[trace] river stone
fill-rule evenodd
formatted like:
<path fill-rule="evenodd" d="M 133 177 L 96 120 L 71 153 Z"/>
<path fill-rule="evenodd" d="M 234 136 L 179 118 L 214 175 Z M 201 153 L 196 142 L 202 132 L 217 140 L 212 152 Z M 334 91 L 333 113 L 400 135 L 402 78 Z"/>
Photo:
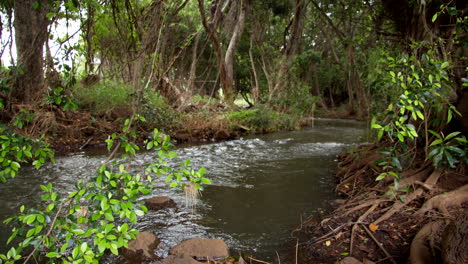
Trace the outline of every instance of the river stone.
<path fill-rule="evenodd" d="M 195 238 L 184 241 L 170 250 L 170 255 L 186 255 L 197 258 L 212 258 L 210 259 L 224 258 L 229 256 L 229 250 L 226 244 L 223 240 L 219 239 L 210 239 Z"/>
<path fill-rule="evenodd" d="M 142 232 L 137 234 L 135 239 L 130 241 L 127 248 L 122 248 L 121 253 L 127 260 L 138 263 L 143 262 L 151 261 L 156 259 L 158 257 L 154 253 L 154 251 L 157 247 L 159 245 L 160 241 L 156 236 L 148 232 Z"/>
<path fill-rule="evenodd" d="M 197 261 L 191 257 L 185 254 L 181 254 L 183 255 L 170 255 L 164 259 L 162 261 L 153 263 L 154 264 L 196 264 L 203 263 L 198 261 Z"/>
<path fill-rule="evenodd" d="M 145 201 L 145 205 L 148 209 L 157 211 L 158 210 L 169 208 L 173 208 L 177 206 L 176 205 L 175 201 L 168 197 L 164 196 L 157 196 L 155 197 L 150 198 L 146 200 Z"/>

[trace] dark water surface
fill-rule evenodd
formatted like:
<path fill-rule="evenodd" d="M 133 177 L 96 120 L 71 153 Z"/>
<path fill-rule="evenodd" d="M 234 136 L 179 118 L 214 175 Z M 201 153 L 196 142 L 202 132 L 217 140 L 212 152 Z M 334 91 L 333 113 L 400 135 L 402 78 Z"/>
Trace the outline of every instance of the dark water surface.
<path fill-rule="evenodd" d="M 333 175 L 336 166 L 335 155 L 346 150 L 358 143 L 365 141 L 366 127 L 365 123 L 343 120 L 320 119 L 315 121 L 315 126 L 300 131 L 282 132 L 230 141 L 179 148 L 177 152 L 181 160 L 190 159 L 194 167 L 205 167 L 212 184 L 206 188 L 194 210 L 185 206 L 185 194 L 179 190 L 167 188 L 161 180 L 154 192 L 155 195 L 166 195 L 171 197 L 179 204 L 178 208 L 149 213 L 139 221 L 137 228 L 141 230 L 155 233 L 162 241 L 158 251 L 159 255 L 166 255 L 169 248 L 186 239 L 194 237 L 220 238 L 226 241 L 232 253 L 249 252 L 265 260 L 276 259 L 276 251 L 281 253 L 285 248 L 291 231 L 300 223 L 301 215 L 306 217 L 315 214 L 317 209 L 326 206 L 326 201 L 335 199 Z M 105 156 L 78 153 L 70 156 L 58 157 L 56 165 L 49 165 L 38 171 L 28 168 L 22 169 L 19 176 L 5 184 L 0 184 L 0 221 L 18 212 L 20 205 L 32 206 L 39 202 L 41 193 L 39 185 L 52 182 L 59 192 L 65 194 L 72 189 L 76 180 L 91 176 L 95 169 L 105 160 Z M 0 229 L 0 251 L 5 251 L 4 242 L 10 233 L 2 223 Z M 138 155 L 137 159 L 143 163 L 152 161 L 152 155 L 144 153 Z"/>

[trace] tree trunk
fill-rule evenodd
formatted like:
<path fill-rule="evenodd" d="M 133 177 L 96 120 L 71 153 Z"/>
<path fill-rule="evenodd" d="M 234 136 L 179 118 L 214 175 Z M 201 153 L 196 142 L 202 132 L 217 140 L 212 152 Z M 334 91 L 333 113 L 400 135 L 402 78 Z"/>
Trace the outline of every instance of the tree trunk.
<path fill-rule="evenodd" d="M 252 81 L 252 96 L 254 103 L 260 102 L 259 101 L 260 97 L 260 93 L 258 77 L 256 69 L 252 51 L 253 47 L 253 38 L 254 34 L 251 35 L 249 51 L 249 56 L 251 64 L 254 81 L 253 83 Z"/>
<path fill-rule="evenodd" d="M 285 50 L 281 59 L 279 68 L 275 84 L 269 96 L 269 103 L 273 99 L 280 96 L 281 92 L 287 84 L 287 80 L 289 73 L 289 67 L 292 61 L 293 56 L 300 51 L 300 46 L 302 37 L 303 27 L 303 19 L 305 15 L 307 9 L 306 8 L 305 0 L 296 0 L 294 16 L 289 37 Z"/>
<path fill-rule="evenodd" d="M 228 81 L 231 85 L 231 89 L 233 87 L 234 79 L 234 57 L 237 46 L 242 35 L 245 23 L 246 4 L 243 3 L 244 0 L 237 0 L 241 3 L 237 3 L 239 14 L 229 45 L 226 52 L 225 58 L 226 72 Z M 233 102 L 235 98 L 234 97 L 234 91 L 231 90 L 227 92 L 229 93 L 225 93 L 225 97 L 227 102 Z"/>
<path fill-rule="evenodd" d="M 191 93 L 196 90 L 195 89 L 196 70 L 197 60 L 198 54 L 197 56 L 198 51 L 198 47 L 201 34 L 202 33 L 198 32 L 195 37 L 193 49 L 192 54 L 192 60 L 190 69 L 189 80 L 189 85 L 188 89 Z"/>
<path fill-rule="evenodd" d="M 43 48 L 44 44 L 47 39 L 47 32 L 48 20 L 46 17 L 49 7 L 48 1 L 44 0 L 14 0 L 14 17 L 15 37 L 17 52 L 17 58 L 18 66 L 22 69 L 23 73 L 16 80 L 11 96 L 21 103 L 33 103 L 45 89 L 44 78 L 44 71 Z"/>
<path fill-rule="evenodd" d="M 348 45 L 347 49 L 348 69 L 349 67 L 347 86 L 348 84 L 348 92 L 350 99 L 350 113 L 353 114 L 354 110 L 354 97 L 353 92 L 356 91 L 356 96 L 357 102 L 359 106 L 357 109 L 357 115 L 360 119 L 368 115 L 368 102 L 366 94 L 364 87 L 360 79 L 359 73 L 355 64 L 354 51 L 354 45 Z"/>

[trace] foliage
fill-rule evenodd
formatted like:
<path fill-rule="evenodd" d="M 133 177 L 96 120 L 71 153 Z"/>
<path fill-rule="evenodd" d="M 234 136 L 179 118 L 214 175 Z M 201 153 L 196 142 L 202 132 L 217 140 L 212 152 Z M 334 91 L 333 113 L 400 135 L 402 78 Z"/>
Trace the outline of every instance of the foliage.
<path fill-rule="evenodd" d="M 171 106 L 167 104 L 164 97 L 163 97 L 153 90 L 146 90 L 144 94 L 143 105 L 140 111 L 141 115 L 145 116 L 146 122 L 140 124 L 145 128 L 150 128 L 157 127 L 166 131 L 174 130 L 180 126 L 180 116 Z"/>
<path fill-rule="evenodd" d="M 76 85 L 73 90 L 73 100 L 87 109 L 96 114 L 106 114 L 119 107 L 128 107 L 131 102 L 131 98 L 132 90 L 129 86 L 109 80 L 103 81 L 90 86 L 81 85 Z"/>
<path fill-rule="evenodd" d="M 420 59 L 404 56 L 398 59 L 390 57 L 386 60 L 390 68 L 388 75 L 392 84 L 391 88 L 400 92 L 398 97 L 394 97 L 384 113 L 379 118 L 383 121 L 377 122 L 375 117 L 372 121 L 371 128 L 377 130 L 378 138 L 382 139 L 385 135 L 385 139 L 390 141 L 392 146 L 381 151 L 387 156 L 378 162 L 384 171 L 375 180 L 380 180 L 388 176 L 394 176 L 396 189 L 399 178 L 398 172 L 403 169 L 402 158 L 410 156 L 418 147 L 419 143 L 423 143 L 428 160 L 433 158 L 435 167 L 443 167 L 448 166 L 452 168 L 462 159 L 466 160 L 463 148 L 456 145 L 467 143 L 465 139 L 457 136 L 459 132 L 452 133 L 445 138 L 442 132 L 434 132 L 440 131 L 451 121 L 454 115 L 458 114 L 457 110 L 448 100 L 451 88 L 447 71 L 450 64 L 446 61 L 435 60 L 433 52 L 429 51 L 427 54 L 423 54 Z M 438 138 L 429 145 L 430 133 Z M 434 149 L 427 155 L 429 147 Z M 411 164 L 411 160 L 408 160 L 407 165 Z"/>
<path fill-rule="evenodd" d="M 10 66 L 6 68 L 0 66 L 0 93 L 7 94 L 9 94 L 11 90 L 12 84 L 14 81 L 19 75 L 23 74 L 23 70 L 22 69 L 15 66 Z M 5 106 L 5 102 L 0 97 L 0 108 L 4 108 Z"/>
<path fill-rule="evenodd" d="M 251 131 L 256 132 L 264 132 L 273 131 L 281 129 L 296 129 L 299 121 L 299 117 L 294 115 L 282 113 L 277 112 L 263 105 L 259 105 L 257 108 L 238 111 L 233 111 L 229 113 L 227 117 L 230 123 L 234 125 L 240 125 L 248 127 Z"/>
<path fill-rule="evenodd" d="M 54 152 L 50 149 L 48 144 L 42 139 L 33 139 L 21 136 L 2 125 L 0 128 L 0 145 L 2 145 L 0 159 L 0 181 L 6 182 L 7 178 L 13 178 L 17 175 L 22 163 L 31 162 L 38 169 L 46 162 L 49 160 L 54 161 Z"/>
<path fill-rule="evenodd" d="M 465 137 L 459 136 L 461 132 L 453 132 L 446 136 L 441 132 L 440 134 L 434 131 L 430 130 L 429 132 L 437 138 L 429 145 L 433 150 L 428 154 L 427 159 L 432 159 L 435 167 L 443 167 L 456 168 L 456 164 L 462 161 L 468 165 L 468 157 L 467 153 L 468 147 L 468 142 Z"/>
<path fill-rule="evenodd" d="M 99 263 L 99 259 L 108 251 L 117 255 L 119 248 L 128 246 L 128 242 L 139 232 L 130 225 L 136 223 L 137 219 L 146 213 L 147 209 L 138 198 L 151 193 L 153 178 L 164 176 L 171 187 L 184 186 L 186 182 L 192 182 L 197 189 L 202 189 L 201 183 L 210 184 L 209 180 L 204 177 L 205 169 L 194 170 L 189 167 L 190 162 L 186 161 L 178 168 L 168 167 L 168 159 L 177 157 L 176 153 L 172 151 L 169 136 L 161 134 L 156 128 L 145 143 L 147 150 L 155 151 L 155 162 L 144 166 L 143 174 L 133 173 L 129 170 L 131 164 L 124 164 L 132 159 L 139 148 L 128 139 L 136 137 L 131 124 L 136 120 L 145 121 L 144 117 L 138 116 L 125 121 L 125 125 L 121 133 L 114 133 L 107 141 L 109 149 L 113 149 L 112 153 L 116 153 L 118 149 L 124 149 L 127 159 L 114 160 L 110 163 L 103 164 L 91 178 L 78 180 L 73 191 L 65 197 L 61 197 L 53 188 L 52 184 L 40 186 L 44 193 L 41 198 L 45 208 L 25 210 L 25 206 L 21 206 L 19 216 L 7 219 L 5 223 L 14 223 L 13 233 L 8 240 L 9 244 L 16 238 L 20 239 L 19 245 L 13 247 L 5 254 L 0 254 L 0 263 L 13 263 L 20 260 L 26 262 L 33 257 L 37 259 L 38 255 L 43 256 L 46 263 Z"/>
<path fill-rule="evenodd" d="M 52 89 L 48 94 L 44 95 L 44 96 L 46 100 L 41 104 L 42 106 L 47 105 L 56 105 L 62 108 L 66 111 L 69 110 L 76 111 L 78 107 L 78 105 L 74 102 L 67 96 L 65 94 L 65 89 L 61 87 L 57 87 L 59 88 Z"/>

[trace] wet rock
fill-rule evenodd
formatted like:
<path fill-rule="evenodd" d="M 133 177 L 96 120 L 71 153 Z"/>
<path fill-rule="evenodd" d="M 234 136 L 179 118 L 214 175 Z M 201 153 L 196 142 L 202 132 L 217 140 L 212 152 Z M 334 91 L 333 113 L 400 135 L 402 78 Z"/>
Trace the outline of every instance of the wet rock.
<path fill-rule="evenodd" d="M 226 140 L 230 138 L 231 137 L 228 131 L 227 131 L 223 129 L 218 131 L 214 134 L 215 139 L 220 140 Z"/>
<path fill-rule="evenodd" d="M 352 257 L 347 257 L 343 259 L 338 263 L 341 264 L 362 264 L 362 262 Z"/>
<path fill-rule="evenodd" d="M 210 239 L 194 238 L 185 241 L 176 246 L 170 250 L 170 255 L 186 255 L 197 258 L 208 258 L 213 259 L 224 258 L 229 256 L 229 250 L 226 244 L 223 240 L 219 239 Z"/>
<path fill-rule="evenodd" d="M 148 232 L 142 232 L 137 235 L 135 239 L 130 241 L 127 248 L 122 248 L 121 253 L 127 260 L 138 263 L 143 262 L 151 261 L 156 259 L 158 257 L 154 253 L 154 251 L 158 245 L 159 245 L 160 241 L 157 237 L 152 234 Z"/>
<path fill-rule="evenodd" d="M 183 255 L 171 255 L 167 257 L 161 261 L 153 263 L 154 264 L 196 264 L 203 263 L 198 261 L 197 261 L 191 257 L 185 254 L 181 254 Z"/>
<path fill-rule="evenodd" d="M 175 201 L 168 197 L 164 196 L 157 196 L 155 197 L 150 198 L 146 200 L 145 201 L 145 205 L 148 209 L 157 211 L 158 210 L 169 208 L 174 208 L 177 206 L 176 205 Z"/>

